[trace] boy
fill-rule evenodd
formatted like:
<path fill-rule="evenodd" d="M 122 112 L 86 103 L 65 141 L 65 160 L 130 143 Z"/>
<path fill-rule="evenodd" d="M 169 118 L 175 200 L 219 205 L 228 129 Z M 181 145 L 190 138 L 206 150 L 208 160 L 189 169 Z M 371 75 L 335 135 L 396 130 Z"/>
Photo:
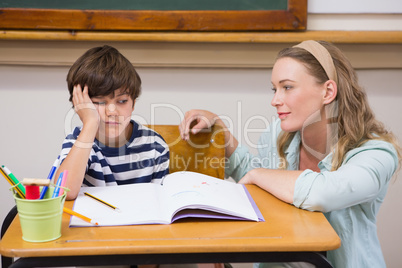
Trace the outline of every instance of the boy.
<path fill-rule="evenodd" d="M 156 179 L 160 179 L 168 173 L 169 159 L 169 148 L 161 136 L 152 130 L 139 124 L 130 118 L 134 109 L 135 102 L 141 91 L 141 80 L 132 64 L 114 48 L 106 46 L 92 48 L 85 53 L 72 65 L 67 76 L 67 80 L 70 98 L 76 112 L 83 123 L 83 127 L 78 127 L 64 140 L 60 157 L 60 166 L 56 174 L 56 179 L 62 171 L 68 170 L 68 179 L 65 186 L 71 190 L 67 194 L 67 200 L 76 199 L 81 186 L 105 186 L 129 184 L 134 183 L 151 182 Z"/>

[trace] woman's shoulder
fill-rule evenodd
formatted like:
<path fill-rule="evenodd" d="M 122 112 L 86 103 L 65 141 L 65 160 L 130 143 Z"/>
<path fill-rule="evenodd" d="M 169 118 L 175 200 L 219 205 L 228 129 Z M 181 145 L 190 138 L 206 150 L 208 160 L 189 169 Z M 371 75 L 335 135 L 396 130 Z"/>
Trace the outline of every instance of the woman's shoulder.
<path fill-rule="evenodd" d="M 362 144 L 362 145 L 356 148 L 351 150 L 351 151 L 355 151 L 360 152 L 358 151 L 373 150 L 383 150 L 388 151 L 393 154 L 397 155 L 397 153 L 395 147 L 389 142 L 383 140 L 377 139 L 370 139 Z"/>
<path fill-rule="evenodd" d="M 374 154 L 377 158 L 378 157 L 380 152 L 384 152 L 392 157 L 397 165 L 398 165 L 398 155 L 397 151 L 393 145 L 389 142 L 383 140 L 377 139 L 372 139 L 365 142 L 360 146 L 356 148 L 350 150 L 345 156 L 345 161 L 362 152 L 372 152 L 374 157 Z"/>

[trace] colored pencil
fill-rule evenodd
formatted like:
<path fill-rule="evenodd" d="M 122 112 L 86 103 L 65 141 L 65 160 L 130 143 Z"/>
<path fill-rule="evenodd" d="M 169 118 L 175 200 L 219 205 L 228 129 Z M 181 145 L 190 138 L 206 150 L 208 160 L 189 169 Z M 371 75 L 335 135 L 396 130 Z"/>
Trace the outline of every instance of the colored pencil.
<path fill-rule="evenodd" d="M 55 161 L 52 167 L 51 168 L 51 169 L 47 178 L 47 179 L 51 180 L 53 177 L 56 171 L 59 164 L 59 156 Z M 43 199 L 47 191 L 48 187 L 46 186 L 44 186 L 41 191 L 40 196 L 40 197 L 38 198 Z"/>
<path fill-rule="evenodd" d="M 62 185 L 63 172 L 59 174 L 59 177 L 56 183 L 56 185 L 53 192 L 52 198 L 58 197 L 59 195 L 60 189 L 61 183 Z"/>
<path fill-rule="evenodd" d="M 65 187 L 67 179 L 68 171 L 69 170 L 65 170 L 63 173 L 63 175 L 61 183 L 60 187 L 61 185 L 59 196 L 63 195 L 64 191 L 65 190 L 61 187 Z"/>
<path fill-rule="evenodd" d="M 68 214 L 74 216 L 75 216 L 85 221 L 95 225 L 98 225 L 98 223 L 87 217 L 68 208 L 64 207 L 63 206 L 63 211 Z M 7 174 L 3 169 L 4 168 L 0 167 L 0 172 L 3 176 L 10 184 L 10 185 L 14 186 L 16 185 L 14 182 Z M 17 192 L 20 196 L 21 198 L 25 199 L 25 191 L 24 192 L 24 193 L 21 191 L 19 187 L 15 187 L 15 188 Z M 26 189 L 23 187 L 21 188 L 25 190 Z"/>
<path fill-rule="evenodd" d="M 98 225 L 98 223 L 91 219 L 83 215 L 72 210 L 68 208 L 64 207 L 63 210 L 66 213 L 70 215 L 75 216 L 89 223 L 96 225 Z"/>

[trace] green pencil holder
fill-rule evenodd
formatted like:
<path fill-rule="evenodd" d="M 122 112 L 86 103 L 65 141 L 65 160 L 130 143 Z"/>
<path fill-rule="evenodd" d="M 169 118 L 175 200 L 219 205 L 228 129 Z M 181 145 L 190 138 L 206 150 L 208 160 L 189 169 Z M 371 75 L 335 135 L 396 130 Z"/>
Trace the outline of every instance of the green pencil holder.
<path fill-rule="evenodd" d="M 14 198 L 16 202 L 18 212 L 22 231 L 22 239 L 29 242 L 45 242 L 57 239 L 61 236 L 61 228 L 63 209 L 66 196 L 66 190 L 62 195 L 55 198 L 50 198 L 54 190 L 54 187 L 49 187 L 44 199 L 29 200 L 20 198 L 18 194 L 14 193 Z"/>

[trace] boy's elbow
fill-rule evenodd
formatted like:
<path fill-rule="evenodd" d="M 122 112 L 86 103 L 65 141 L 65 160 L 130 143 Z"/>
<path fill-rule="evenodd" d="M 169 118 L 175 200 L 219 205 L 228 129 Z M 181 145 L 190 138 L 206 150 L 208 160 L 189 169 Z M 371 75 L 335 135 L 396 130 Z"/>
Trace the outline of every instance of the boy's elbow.
<path fill-rule="evenodd" d="M 66 196 L 66 200 L 68 201 L 75 200 L 77 198 L 78 194 L 78 191 L 77 193 L 70 191 L 69 191 Z"/>

